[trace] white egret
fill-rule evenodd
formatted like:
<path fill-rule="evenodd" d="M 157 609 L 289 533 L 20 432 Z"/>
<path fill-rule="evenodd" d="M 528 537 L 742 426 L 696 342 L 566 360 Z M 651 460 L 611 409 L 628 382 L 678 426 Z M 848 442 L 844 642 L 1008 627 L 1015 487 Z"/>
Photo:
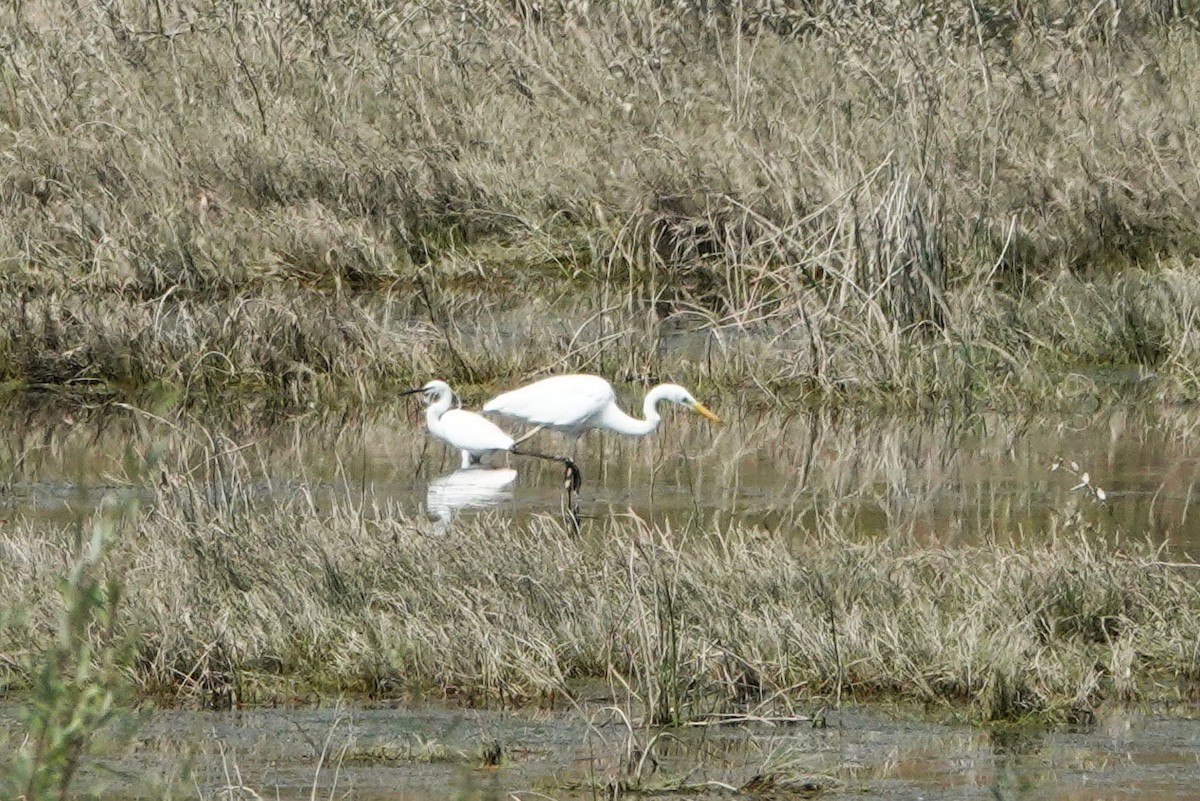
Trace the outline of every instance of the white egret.
<path fill-rule="evenodd" d="M 574 374 L 546 378 L 496 397 L 484 404 L 483 411 L 537 426 L 517 440 L 518 444 L 544 428 L 560 431 L 573 438 L 577 447 L 579 437 L 589 429 L 598 428 L 634 436 L 642 436 L 655 431 L 661 420 L 657 407 L 661 401 L 670 401 L 690 408 L 715 423 L 721 423 L 719 417 L 701 403 L 687 389 L 675 384 L 661 384 L 648 391 L 643 404 L 644 420 L 631 417 L 618 407 L 614 390 L 608 381 L 596 375 Z"/>
<path fill-rule="evenodd" d="M 429 404 L 426 413 L 427 428 L 431 434 L 462 452 L 462 467 L 466 468 L 479 463 L 485 454 L 493 452 L 505 452 L 560 462 L 566 467 L 569 478 L 569 486 L 572 491 L 578 489 L 581 483 L 581 475 L 574 462 L 567 458 L 526 451 L 517 449 L 514 439 L 489 420 L 476 413 L 453 407 L 455 400 L 454 392 L 445 381 L 433 380 L 420 387 L 404 391 L 400 395 L 421 393 Z"/>

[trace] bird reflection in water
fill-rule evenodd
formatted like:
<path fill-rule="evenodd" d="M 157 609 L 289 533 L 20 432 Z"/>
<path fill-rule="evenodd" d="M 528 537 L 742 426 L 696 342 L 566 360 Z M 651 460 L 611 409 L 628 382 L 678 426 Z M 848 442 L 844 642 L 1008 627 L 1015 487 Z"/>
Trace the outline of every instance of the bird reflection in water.
<path fill-rule="evenodd" d="M 517 470 L 508 468 L 467 467 L 430 481 L 426 497 L 426 510 L 436 518 L 438 531 L 443 531 L 460 510 L 477 510 L 495 507 L 513 499 L 513 485 L 517 476 Z"/>

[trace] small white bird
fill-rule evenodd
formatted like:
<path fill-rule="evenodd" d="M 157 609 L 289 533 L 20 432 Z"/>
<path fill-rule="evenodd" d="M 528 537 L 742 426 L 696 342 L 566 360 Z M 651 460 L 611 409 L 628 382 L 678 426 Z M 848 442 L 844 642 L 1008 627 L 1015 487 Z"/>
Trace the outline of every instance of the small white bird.
<path fill-rule="evenodd" d="M 429 433 L 462 452 L 462 467 L 466 468 L 479 463 L 485 454 L 496 451 L 509 451 L 514 444 L 513 438 L 487 419 L 475 413 L 453 407 L 455 402 L 454 392 L 446 382 L 433 379 L 421 387 L 403 391 L 401 395 L 422 393 L 429 404 L 426 410 L 426 422 Z"/>
<path fill-rule="evenodd" d="M 421 392 L 429 404 L 426 410 L 427 428 L 432 435 L 461 451 L 463 469 L 480 463 L 484 455 L 493 452 L 504 452 L 561 462 L 566 466 L 572 491 L 578 489 L 581 483 L 581 474 L 571 459 L 516 449 L 514 439 L 489 420 L 476 413 L 453 407 L 455 402 L 454 392 L 445 381 L 433 380 L 420 387 L 400 392 L 402 396 Z"/>
<path fill-rule="evenodd" d="M 575 374 L 550 377 L 495 397 L 485 404 L 484 411 L 537 426 L 517 440 L 518 444 L 545 427 L 565 433 L 577 441 L 589 429 L 598 428 L 634 436 L 648 435 L 657 428 L 661 420 L 657 407 L 660 402 L 669 401 L 688 407 L 715 423 L 721 423 L 719 417 L 701 403 L 687 389 L 675 384 L 660 384 L 648 392 L 643 403 L 644 419 L 632 418 L 618 407 L 614 390 L 608 381 L 596 375 Z"/>

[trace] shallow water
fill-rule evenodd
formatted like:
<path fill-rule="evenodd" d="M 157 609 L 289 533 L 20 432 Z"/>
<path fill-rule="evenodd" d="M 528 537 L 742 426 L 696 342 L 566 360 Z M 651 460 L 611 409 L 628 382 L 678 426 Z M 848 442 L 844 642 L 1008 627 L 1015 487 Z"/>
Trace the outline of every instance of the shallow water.
<path fill-rule="evenodd" d="M 256 798 L 343 798 L 388 800 L 546 798 L 575 799 L 604 797 L 604 786 L 630 780 L 629 747 L 644 748 L 653 734 L 638 729 L 631 740 L 623 722 L 597 702 L 580 708 L 549 712 L 474 711 L 434 706 L 256 710 L 236 712 L 163 711 L 147 716 L 132 747 L 89 768 L 80 785 L 109 798 L 146 797 L 155 787 L 194 798 Z M 1087 728 L 996 734 L 961 725 L 932 723 L 904 713 L 852 707 L 828 713 L 828 727 L 750 725 L 682 729 L 657 738 L 643 772 L 643 788 L 676 797 L 798 797 L 796 787 L 820 788 L 830 795 L 869 799 L 1140 799 L 1144 801 L 1195 798 L 1200 781 L 1200 723 L 1176 712 L 1168 717 L 1147 712 L 1115 715 Z M 756 779 L 792 783 L 792 791 L 729 794 Z M 482 755 L 487 746 L 499 746 L 502 757 L 499 767 L 484 767 Z"/>
<path fill-rule="evenodd" d="M 991 539 L 1033 541 L 1087 522 L 1093 534 L 1145 538 L 1164 543 L 1180 556 L 1200 551 L 1200 518 L 1188 512 L 1200 475 L 1200 409 L 1192 407 L 1121 409 L 1075 417 L 1024 417 L 987 413 L 958 417 L 940 414 L 920 419 L 808 412 L 742 411 L 733 404 L 719 410 L 728 423 L 717 428 L 684 410 L 670 411 L 658 433 L 640 440 L 592 431 L 580 441 L 577 456 L 586 481 L 578 499 L 583 520 L 630 514 L 678 526 L 735 521 L 776 529 L 791 537 L 831 524 L 877 536 L 905 536 L 950 544 Z M 162 480 L 156 470 L 136 469 L 147 453 L 162 451 L 177 481 L 189 481 L 215 497 L 232 485 L 255 504 L 303 501 L 324 505 L 342 499 L 367 500 L 434 520 L 441 531 L 482 509 L 519 518 L 563 509 L 562 475 L 558 465 L 512 457 L 489 457 L 489 469 L 459 471 L 457 456 L 426 435 L 415 403 L 373 421 L 305 419 L 284 424 L 240 430 L 176 421 L 171 427 L 134 411 L 6 426 L 18 434 L 0 447 L 0 519 L 26 518 L 64 525 L 91 511 L 105 499 L 154 496 L 144 485 Z M 572 444 L 555 434 L 539 434 L 533 442 L 542 451 L 568 453 Z M 1106 499 L 1078 486 L 1083 472 Z M 1050 470 L 1058 456 L 1064 467 Z M 621 389 L 632 400 L 637 390 Z"/>

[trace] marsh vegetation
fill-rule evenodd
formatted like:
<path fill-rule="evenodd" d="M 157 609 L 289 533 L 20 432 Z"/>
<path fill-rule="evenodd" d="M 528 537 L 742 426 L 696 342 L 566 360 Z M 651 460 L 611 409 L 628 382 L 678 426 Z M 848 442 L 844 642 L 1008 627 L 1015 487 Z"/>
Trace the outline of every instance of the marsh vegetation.
<path fill-rule="evenodd" d="M 689 386 L 915 405 L 964 397 L 1074 404 L 1053 391 L 1060 374 L 1103 367 L 1153 373 L 1168 396 L 1194 397 L 1198 166 L 1194 102 L 1198 42 L 1190 3 L 1120 2 L 1082 9 L 1071 3 L 874 4 L 808 3 L 326 3 L 294 5 L 113 2 L 79 9 L 37 0 L 4 7 L 0 253 L 4 257 L 3 378 L 20 386 L 55 386 L 126 398 L 148 389 L 198 404 L 237 394 L 278 410 L 381 401 L 398 386 L 435 375 L 465 389 L 558 370 L 669 376 Z M 728 334 L 701 359 L 683 358 L 659 346 L 672 326 Z"/>
<path fill-rule="evenodd" d="M 1194 646 L 1200 636 L 1200 600 L 1181 499 L 1194 490 L 1194 463 L 1185 444 L 1175 454 L 1129 423 L 1118 442 L 1143 439 L 1170 459 L 1177 478 L 1151 489 L 1137 484 L 1143 462 L 1105 438 L 1084 449 L 1093 485 L 1106 487 L 1106 503 L 1072 488 L 1080 477 L 1051 471 L 1042 429 L 991 421 L 984 432 L 924 430 L 898 440 L 895 426 L 817 421 L 806 439 L 780 421 L 731 420 L 722 443 L 702 429 L 667 429 L 653 442 L 603 449 L 611 473 L 595 472 L 578 532 L 554 509 L 558 470 L 519 471 L 530 507 L 457 513 L 440 529 L 408 490 L 385 494 L 409 473 L 417 490 L 457 467 L 457 453 L 424 453 L 413 416 L 351 436 L 297 429 L 297 436 L 260 442 L 217 427 L 170 425 L 134 412 L 98 431 L 101 420 L 76 421 L 39 434 L 40 447 L 8 460 L 15 488 L 56 487 L 55 473 L 82 467 L 108 484 L 100 494 L 58 489 L 89 522 L 64 524 L 59 510 L 16 509 L 4 527 L 1 599 L 20 614 L 7 620 L 0 643 L 9 698 L 41 697 L 48 732 L 130 700 L 208 714 L 160 719 L 122 751 L 119 720 L 62 740 L 73 759 L 49 764 L 97 777 L 97 763 L 176 765 L 162 774 L 168 787 L 184 787 L 194 766 L 215 798 L 239 798 L 271 788 L 390 780 L 371 770 L 419 779 L 427 760 L 467 773 L 480 764 L 492 727 L 472 723 L 448 745 L 429 740 L 452 728 L 444 716 L 401 738 L 384 719 L 431 703 L 508 713 L 511 725 L 550 714 L 562 733 L 551 745 L 507 729 L 504 786 L 539 773 L 529 747 L 601 760 L 593 773 L 569 771 L 548 789 L 554 797 L 689 787 L 690 758 L 724 784 L 813 782 L 826 789 L 871 782 L 848 752 L 817 760 L 805 731 L 813 718 L 839 728 L 863 723 L 851 709 L 865 703 L 999 732 L 1049 724 L 1088 728 L 1131 710 L 1190 710 L 1200 676 Z M 755 498 L 757 451 L 733 458 L 762 426 L 791 433 L 767 450 L 781 465 L 803 464 L 807 447 L 826 455 L 800 495 L 781 494 L 774 515 L 753 523 L 753 508 L 728 508 L 712 490 L 734 482 Z M 317 714 L 294 742 L 290 766 L 271 768 L 272 740 L 232 711 L 296 704 L 326 708 L 337 697 L 382 707 L 347 714 L 376 719 L 370 738 Z M 743 746 L 728 765 L 679 727 L 745 719 Z M 974 485 L 981 441 L 1008 465 L 1041 464 L 1027 488 L 1013 488 L 1013 475 Z M 664 495 L 689 487 L 690 500 L 657 508 L 640 496 L 618 511 L 629 485 L 656 480 Z M 1145 495 L 1159 499 L 1156 533 L 1129 538 L 1129 507 Z M 930 526 L 929 508 L 968 491 L 948 524 Z M 170 742 L 207 725 L 226 733 L 182 749 Z M 99 461 L 82 465 L 73 444 L 80 439 L 101 444 Z M 1185 418 L 1154 419 L 1178 443 L 1189 429 Z M 365 472 L 383 453 L 397 476 Z M 966 529 L 975 516 L 992 521 L 991 528 Z M 1034 516 L 1020 507 L 1045 502 Z"/>
<path fill-rule="evenodd" d="M 100 429 L 104 416 L 43 430 L 36 447 L 10 455 L 11 489 L 66 499 L 73 512 L 27 504 L 11 509 L 3 546 L 6 571 L 0 597 L 27 613 L 5 630 L 5 653 L 36 653 L 60 606 L 55 581 L 70 566 L 78 524 L 60 522 L 85 512 L 119 530 L 104 561 L 103 576 L 122 577 L 121 618 L 139 643 L 130 673 L 144 694 L 172 704 L 224 707 L 345 693 L 377 698 L 447 696 L 477 704 L 516 704 L 572 695 L 574 680 L 608 680 L 645 720 L 675 724 L 715 713 L 791 713 L 841 698 L 896 698 L 961 708 L 974 719 L 1061 718 L 1110 700 L 1187 698 L 1198 675 L 1192 644 L 1200 631 L 1200 596 L 1185 560 L 1197 541 L 1185 504 L 1196 481 L 1186 438 L 1192 416 L 1111 417 L 1108 427 L 1123 425 L 1120 440 L 1062 440 L 1089 458 L 1091 487 L 1106 487 L 1104 503 L 1079 488 L 1069 465 L 1054 473 L 1044 426 L 1004 419 L 921 428 L 903 436 L 891 422 L 734 418 L 715 440 L 701 420 L 631 444 L 595 441 L 578 532 L 558 515 L 561 476 L 551 467 L 456 471 L 458 456 L 422 436 L 415 416 L 344 433 L 334 417 L 324 434 L 306 426 L 260 441 L 234 430 L 167 422 L 130 410 Z M 470 515 L 434 505 L 424 491 L 442 476 L 492 473 L 508 488 L 519 475 L 524 504 Z M 1158 483 L 1140 484 L 1146 458 L 1161 460 Z M 981 448 L 1011 471 L 994 482 Z M 9 664 L 9 686 L 27 685 L 33 675 Z M 100 444 L 97 461 L 84 462 L 76 448 Z M 1155 527 L 1135 537 L 1126 530 L 1148 519 Z M 630 494 L 629 487 L 658 485 L 658 494 Z M 766 432 L 788 436 L 755 448 Z"/>
<path fill-rule="evenodd" d="M 579 681 L 601 682 L 630 724 L 673 726 L 720 713 L 801 716 L 846 699 L 910 702 L 990 725 L 1021 720 L 1085 723 L 1108 705 L 1194 700 L 1200 675 L 1200 601 L 1187 512 L 1195 482 L 1188 406 L 1197 396 L 1200 223 L 1200 36 L 1195 3 L 1151 0 L 1099 3 L 588 2 L 110 2 L 80 5 L 30 0 L 0 7 L 0 388 L 17 400 L 2 486 L 11 499 L 67 431 L 89 443 L 57 516 L 14 507 L 0 538 L 0 677 L 8 694 L 35 702 L 6 769 L 13 795 L 59 797 L 123 698 L 210 709 L 348 695 L 501 706 L 575 703 Z M 694 469 L 695 431 L 593 450 L 594 513 L 573 531 L 552 507 L 466 516 L 435 532 L 410 503 L 377 491 L 363 444 L 384 429 L 395 463 L 429 481 L 443 473 L 395 393 L 434 377 L 450 381 L 469 406 L 531 378 L 576 370 L 599 373 L 626 389 L 658 380 L 681 381 L 737 425 L 713 438 L 717 470 Z M 920 514 L 952 463 L 924 437 L 837 423 L 864 408 L 978 422 L 996 408 L 1015 413 L 994 453 L 1011 453 L 1034 409 L 1062 414 L 1061 440 L 1117 402 L 1156 417 L 1150 438 L 1171 454 L 1125 486 L 1111 468 L 1128 428 L 1111 415 L 1108 454 L 1046 479 L 1036 520 L 979 502 L 974 520 Z M 754 506 L 738 494 L 750 460 L 784 474 L 785 503 Z M 644 489 L 684 499 L 669 515 L 630 500 Z M 735 500 L 713 513 L 696 500 L 718 487 Z M 303 466 L 313 440 L 329 448 L 321 466 Z"/>

